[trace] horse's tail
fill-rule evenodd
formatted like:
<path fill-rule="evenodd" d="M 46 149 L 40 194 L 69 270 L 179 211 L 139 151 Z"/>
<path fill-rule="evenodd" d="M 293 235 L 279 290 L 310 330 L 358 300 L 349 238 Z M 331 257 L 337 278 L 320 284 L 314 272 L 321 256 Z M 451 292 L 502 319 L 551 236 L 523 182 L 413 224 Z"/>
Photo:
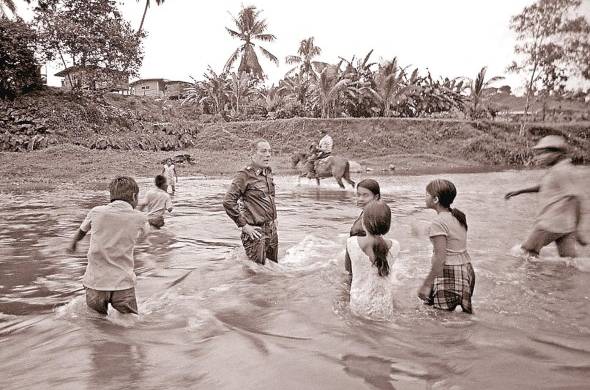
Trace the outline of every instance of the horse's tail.
<path fill-rule="evenodd" d="M 343 177 L 349 179 L 350 177 L 350 165 L 348 160 L 346 160 L 344 171 L 344 173 Z"/>

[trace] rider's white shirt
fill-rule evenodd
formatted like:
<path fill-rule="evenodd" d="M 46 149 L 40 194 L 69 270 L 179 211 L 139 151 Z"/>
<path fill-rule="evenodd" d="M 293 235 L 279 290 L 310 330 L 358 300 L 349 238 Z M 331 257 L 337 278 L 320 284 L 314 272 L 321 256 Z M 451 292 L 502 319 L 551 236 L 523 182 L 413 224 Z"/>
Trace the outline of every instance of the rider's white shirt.
<path fill-rule="evenodd" d="M 332 152 L 333 144 L 333 140 L 330 136 L 330 135 L 327 134 L 320 140 L 319 145 L 319 150 L 325 152 L 330 153 Z"/>

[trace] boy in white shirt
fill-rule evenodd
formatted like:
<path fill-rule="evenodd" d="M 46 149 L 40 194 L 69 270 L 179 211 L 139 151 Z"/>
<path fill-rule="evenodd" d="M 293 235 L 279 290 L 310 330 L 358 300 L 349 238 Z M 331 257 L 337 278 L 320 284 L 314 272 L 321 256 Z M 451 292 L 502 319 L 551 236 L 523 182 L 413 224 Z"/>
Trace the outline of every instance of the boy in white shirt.
<path fill-rule="evenodd" d="M 104 315 L 108 314 L 108 303 L 121 313 L 137 313 L 137 305 L 135 293 L 136 276 L 134 272 L 134 262 L 133 251 L 138 238 L 149 231 L 148 217 L 143 213 L 134 209 L 137 204 L 139 189 L 134 179 L 129 177 L 118 177 L 111 181 L 109 188 L 111 201 L 109 204 L 95 207 L 87 214 L 69 248 L 72 252 L 76 250 L 77 244 L 87 233 L 91 234 L 87 268 L 82 281 L 86 291 L 86 302 L 89 307 Z"/>
<path fill-rule="evenodd" d="M 166 211 L 171 212 L 173 207 L 171 198 L 167 191 L 167 179 L 162 175 L 157 175 L 154 182 L 156 187 L 148 191 L 146 195 L 139 201 L 137 208 L 139 211 L 143 211 L 147 213 L 149 223 L 154 227 L 159 228 L 164 225 L 163 217 Z"/>

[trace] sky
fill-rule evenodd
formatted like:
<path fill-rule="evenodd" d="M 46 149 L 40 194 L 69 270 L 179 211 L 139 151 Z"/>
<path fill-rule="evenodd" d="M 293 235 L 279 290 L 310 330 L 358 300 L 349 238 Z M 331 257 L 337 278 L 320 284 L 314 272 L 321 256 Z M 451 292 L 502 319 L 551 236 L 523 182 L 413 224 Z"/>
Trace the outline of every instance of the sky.
<path fill-rule="evenodd" d="M 373 48 L 372 61 L 379 62 L 397 57 L 402 66 L 418 67 L 423 75 L 429 69 L 433 76 L 474 78 L 483 66 L 488 66 L 487 76 L 506 76 L 505 80 L 497 82 L 495 86 L 510 85 L 517 94 L 523 93 L 524 75 L 507 74 L 506 69 L 515 58 L 514 52 L 515 36 L 509 28 L 509 19 L 535 0 L 365 0 L 361 1 L 305 0 L 292 1 L 274 0 L 254 0 L 246 2 L 239 0 L 200 1 L 196 0 L 167 0 L 158 7 L 153 0 L 147 14 L 144 28 L 148 35 L 144 42 L 145 57 L 140 72 L 141 78 L 160 78 L 190 81 L 190 75 L 200 80 L 209 65 L 217 72 L 221 71 L 228 57 L 239 46 L 240 41 L 230 37 L 224 27 L 232 27 L 233 22 L 230 14 L 237 15 L 242 6 L 254 5 L 263 11 L 261 15 L 268 23 L 268 32 L 276 36 L 276 41 L 262 45 L 280 59 L 279 67 L 259 55 L 262 68 L 268 76 L 267 85 L 276 84 L 291 67 L 283 61 L 287 55 L 296 55 L 300 41 L 311 36 L 322 50 L 319 60 L 331 63 L 339 62 L 339 56 L 347 59 L 363 57 Z M 139 26 L 145 0 L 124 0 L 120 5 L 123 15 L 135 29 Z M 48 66 L 48 84 L 60 86 L 60 79 L 53 76 L 60 68 L 57 64 Z M 26 18 L 30 18 L 31 12 L 23 1 L 17 1 L 19 13 Z M 590 21 L 590 0 L 583 0 L 583 12 Z"/>

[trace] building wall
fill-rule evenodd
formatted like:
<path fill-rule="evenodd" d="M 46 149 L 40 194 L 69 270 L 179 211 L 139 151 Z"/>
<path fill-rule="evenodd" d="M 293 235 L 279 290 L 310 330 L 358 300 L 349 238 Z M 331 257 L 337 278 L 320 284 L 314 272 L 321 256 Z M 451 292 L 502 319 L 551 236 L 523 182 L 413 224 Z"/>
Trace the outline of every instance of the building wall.
<path fill-rule="evenodd" d="M 146 81 L 142 81 L 134 84 L 131 88 L 131 95 L 144 96 L 160 97 L 164 95 L 164 84 L 162 80 L 148 80 Z"/>

